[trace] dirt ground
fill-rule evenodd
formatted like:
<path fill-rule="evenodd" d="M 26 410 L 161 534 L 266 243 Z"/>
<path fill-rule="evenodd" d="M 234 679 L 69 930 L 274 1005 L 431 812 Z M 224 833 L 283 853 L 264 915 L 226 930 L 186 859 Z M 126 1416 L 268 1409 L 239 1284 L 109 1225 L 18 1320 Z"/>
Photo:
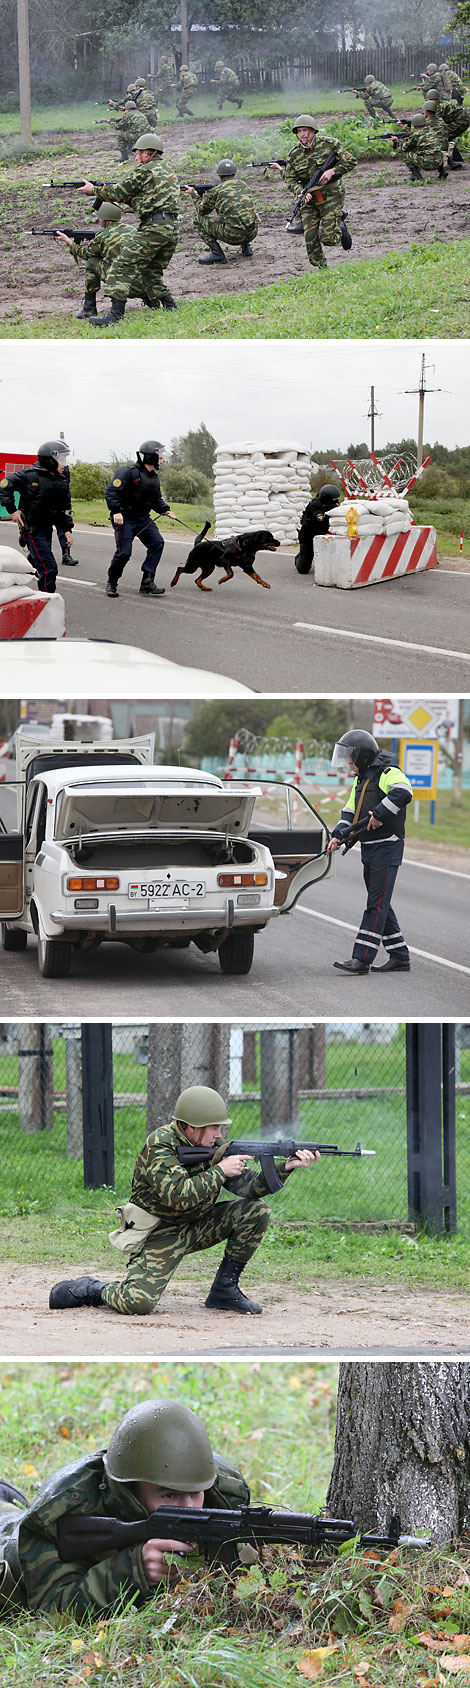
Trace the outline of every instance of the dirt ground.
<path fill-rule="evenodd" d="M 407 1289 L 354 1282 L 322 1281 L 317 1289 L 262 1284 L 258 1279 L 247 1287 L 263 1304 L 263 1317 L 239 1317 L 206 1311 L 203 1303 L 207 1288 L 178 1275 L 169 1287 L 156 1312 L 150 1316 L 126 1318 L 101 1309 L 54 1312 L 48 1310 L 49 1287 L 68 1271 L 66 1266 L 42 1271 L 9 1263 L 3 1267 L 1 1281 L 0 1350 L 2 1359 L 68 1357 L 136 1357 L 214 1355 L 291 1356 L 296 1353 L 345 1354 L 386 1352 L 400 1355 L 449 1354 L 467 1352 L 470 1338 L 470 1297 L 458 1292 Z"/>
<path fill-rule="evenodd" d="M 63 168 L 58 158 L 10 168 L 3 178 L 7 190 L 1 199 L 0 319 L 21 309 L 26 320 L 49 313 L 74 314 L 83 295 L 83 272 L 58 243 L 28 235 L 27 229 L 61 223 L 81 227 L 89 220 L 84 203 L 74 189 L 59 194 L 42 185 L 51 176 L 56 180 L 104 175 L 109 181 L 116 177 L 116 154 L 109 140 L 77 134 L 66 137 L 80 150 L 64 158 Z M 405 249 L 433 238 L 446 242 L 468 234 L 470 170 L 457 171 L 441 182 L 435 177 L 423 184 L 411 185 L 405 166 L 394 158 L 360 163 L 346 181 L 346 206 L 353 245 L 350 255 L 334 247 L 326 255 L 330 267 Z M 241 172 L 249 182 L 261 223 L 252 260 L 242 258 L 239 249 L 227 250 L 227 267 L 197 265 L 203 246 L 193 226 L 193 212 L 189 202 L 183 207 L 179 246 L 165 275 L 177 299 L 248 291 L 259 285 L 285 281 L 308 270 L 303 237 L 286 234 L 284 225 L 292 208 L 292 199 L 280 178 L 266 180 L 261 170 Z M 213 124 L 194 120 L 168 133 L 168 154 L 176 164 L 189 147 L 213 138 Z M 224 122 L 223 146 L 227 153 L 231 134 L 256 136 L 258 127 L 266 133 L 266 119 L 239 117 Z M 137 301 L 127 308 L 141 309 Z"/>

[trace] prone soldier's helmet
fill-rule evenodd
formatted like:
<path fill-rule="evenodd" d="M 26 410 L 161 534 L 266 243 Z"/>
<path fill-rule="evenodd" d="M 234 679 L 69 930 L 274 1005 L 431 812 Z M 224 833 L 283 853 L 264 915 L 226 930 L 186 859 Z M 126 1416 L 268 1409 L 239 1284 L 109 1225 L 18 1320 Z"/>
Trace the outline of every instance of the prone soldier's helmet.
<path fill-rule="evenodd" d="M 427 65 L 426 69 L 428 74 L 434 74 L 438 72 L 438 67 L 436 63 L 432 62 Z"/>
<path fill-rule="evenodd" d="M 163 154 L 163 142 L 161 138 L 155 131 L 149 130 L 140 135 L 134 144 L 132 149 L 133 151 L 142 150 L 146 150 L 160 156 Z"/>
<path fill-rule="evenodd" d="M 140 76 L 136 78 L 134 86 L 137 88 L 146 88 L 146 78 Z"/>
<path fill-rule="evenodd" d="M 367 86 L 372 85 L 374 78 L 372 74 L 369 74 L 365 76 L 364 81 L 364 85 Z"/>
<path fill-rule="evenodd" d="M 149 439 L 142 443 L 137 452 L 137 460 L 141 463 L 151 463 L 157 470 L 160 462 L 160 454 L 164 449 L 163 443 L 155 439 Z"/>
<path fill-rule="evenodd" d="M 326 483 L 320 490 L 318 496 L 318 500 L 325 509 L 331 508 L 339 503 L 340 499 L 340 491 L 333 483 Z"/>
<path fill-rule="evenodd" d="M 207 1126 L 218 1125 L 228 1125 L 232 1123 L 228 1115 L 226 1104 L 220 1094 L 209 1087 L 196 1085 L 188 1088 L 179 1095 L 175 1104 L 174 1118 L 184 1124 L 197 1129 L 203 1129 Z"/>
<path fill-rule="evenodd" d="M 424 127 L 426 122 L 426 110 L 416 113 L 412 115 L 411 121 L 413 128 L 419 129 Z"/>
<path fill-rule="evenodd" d="M 104 201 L 99 208 L 98 215 L 98 221 L 105 224 L 118 223 L 121 219 L 121 211 L 118 205 Z"/>
<path fill-rule="evenodd" d="M 236 173 L 236 167 L 234 161 L 229 158 L 222 158 L 217 166 L 217 174 L 222 180 L 235 177 Z"/>
<path fill-rule="evenodd" d="M 37 460 L 41 467 L 53 472 L 57 469 L 59 463 L 65 463 L 70 454 L 70 449 L 64 440 L 50 440 L 41 444 L 38 449 L 37 456 Z"/>
<path fill-rule="evenodd" d="M 300 127 L 311 128 L 317 132 L 319 128 L 319 124 L 317 119 L 310 113 L 301 113 L 295 120 L 292 125 L 292 129 L 295 134 L 298 130 Z"/>
<path fill-rule="evenodd" d="M 335 745 L 330 766 L 332 771 L 339 772 L 343 774 L 349 772 L 349 762 L 352 760 L 357 768 L 360 776 L 364 774 L 378 752 L 379 746 L 374 737 L 365 730 L 353 728 L 342 735 Z"/>
<path fill-rule="evenodd" d="M 211 1445 L 205 1428 L 198 1416 L 182 1403 L 172 1401 L 153 1399 L 133 1406 L 118 1426 L 104 1455 L 104 1465 L 110 1484 L 127 1484 L 135 1482 L 147 1482 L 159 1487 L 184 1493 L 195 1492 L 209 1488 L 215 1480 L 216 1474 Z"/>

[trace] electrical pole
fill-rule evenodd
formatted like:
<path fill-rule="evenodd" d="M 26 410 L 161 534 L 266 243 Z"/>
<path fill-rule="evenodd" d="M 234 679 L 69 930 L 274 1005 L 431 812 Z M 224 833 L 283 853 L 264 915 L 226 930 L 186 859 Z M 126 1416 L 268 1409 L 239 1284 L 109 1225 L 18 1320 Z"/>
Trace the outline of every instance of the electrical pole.
<path fill-rule="evenodd" d="M 426 364 L 425 355 L 423 352 L 421 360 L 419 383 L 418 389 L 410 389 L 404 390 L 410 394 L 418 394 L 418 429 L 417 452 L 417 472 L 422 468 L 423 458 L 424 418 L 425 396 L 427 391 L 432 392 L 441 392 L 441 389 L 431 389 L 427 388 L 426 379 L 426 373 L 428 369 L 435 370 L 435 366 Z"/>
<path fill-rule="evenodd" d="M 370 447 L 371 453 L 375 453 L 375 422 L 381 415 L 375 405 L 375 387 L 371 384 L 370 393 L 370 406 L 367 414 L 370 421 Z"/>
<path fill-rule="evenodd" d="M 22 139 L 31 144 L 32 142 L 31 106 L 30 71 L 28 0 L 17 0 L 18 65 L 19 69 L 20 125 Z"/>

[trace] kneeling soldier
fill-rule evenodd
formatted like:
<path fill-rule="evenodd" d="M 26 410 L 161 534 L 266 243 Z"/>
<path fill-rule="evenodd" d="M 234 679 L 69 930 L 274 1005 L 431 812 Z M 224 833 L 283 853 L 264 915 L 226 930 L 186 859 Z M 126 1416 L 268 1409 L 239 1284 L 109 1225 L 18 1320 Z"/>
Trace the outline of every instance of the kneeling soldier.
<path fill-rule="evenodd" d="M 53 1309 L 104 1305 L 122 1314 L 151 1314 L 178 1265 L 187 1253 L 196 1252 L 226 1240 L 226 1250 L 205 1303 L 206 1307 L 244 1314 L 261 1314 L 262 1306 L 247 1298 L 239 1288 L 239 1276 L 258 1247 L 270 1221 L 270 1212 L 263 1200 L 269 1189 L 263 1171 L 246 1170 L 247 1156 L 222 1153 L 210 1165 L 190 1170 L 179 1162 L 178 1147 L 184 1145 L 215 1148 L 222 1142 L 231 1123 L 222 1097 L 215 1091 L 201 1085 L 186 1089 L 176 1100 L 174 1120 L 150 1134 L 134 1168 L 130 1203 L 118 1210 L 122 1227 L 109 1238 L 128 1255 L 129 1263 L 125 1279 L 104 1283 L 88 1277 L 63 1281 L 52 1288 L 48 1305 Z M 282 1183 L 288 1175 L 320 1157 L 304 1149 L 292 1159 L 278 1162 L 276 1168 Z M 225 1191 L 236 1200 L 218 1200 Z"/>
<path fill-rule="evenodd" d="M 412 127 L 403 140 L 400 136 L 401 151 L 406 165 L 410 172 L 412 180 L 422 180 L 422 169 L 436 170 L 440 179 L 447 176 L 443 161 L 443 145 L 441 135 L 436 134 L 430 123 L 429 114 L 424 111 L 411 116 Z"/>
<path fill-rule="evenodd" d="M 252 257 L 251 243 L 258 231 L 258 221 L 250 192 L 241 182 L 235 181 L 236 167 L 232 159 L 222 159 L 216 168 L 221 184 L 211 188 L 200 198 L 196 189 L 189 186 L 185 189 L 197 203 L 196 228 L 209 248 L 208 254 L 199 258 L 199 264 L 227 264 L 227 259 L 220 244 L 221 239 L 230 245 L 240 245 L 243 257 Z"/>
<path fill-rule="evenodd" d="M 58 233 L 57 240 L 69 249 L 76 263 L 83 262 L 85 266 L 85 297 L 81 311 L 77 315 L 77 320 L 96 316 L 97 304 L 97 293 L 101 284 L 105 282 L 109 271 L 125 247 L 128 230 L 117 226 L 121 220 L 121 213 L 117 205 L 112 205 L 105 202 L 99 207 L 98 222 L 101 231 L 90 241 L 77 242 L 63 233 Z"/>

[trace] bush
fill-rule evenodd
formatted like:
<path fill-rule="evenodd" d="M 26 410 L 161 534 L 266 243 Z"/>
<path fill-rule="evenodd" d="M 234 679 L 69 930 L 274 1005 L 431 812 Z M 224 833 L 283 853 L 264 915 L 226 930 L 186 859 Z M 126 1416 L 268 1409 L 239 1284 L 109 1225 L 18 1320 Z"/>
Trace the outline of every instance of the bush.
<path fill-rule="evenodd" d="M 41 156 L 40 151 L 35 145 L 28 142 L 19 135 L 12 135 L 5 138 L 0 144 L 0 163 L 6 165 L 18 163 L 32 159 L 37 156 Z"/>
<path fill-rule="evenodd" d="M 104 465 L 79 461 L 76 465 L 72 466 L 70 472 L 71 490 L 73 498 L 89 500 L 102 497 L 110 479 L 110 469 Z"/>
<path fill-rule="evenodd" d="M 184 503 L 194 504 L 212 497 L 212 489 L 209 481 L 200 471 L 190 468 L 175 469 L 167 468 L 162 471 L 162 485 L 165 497 L 170 501 L 177 500 Z"/>
<path fill-rule="evenodd" d="M 448 498 L 458 498 L 460 494 L 459 482 L 458 478 L 451 475 L 445 470 L 433 466 L 425 470 L 418 484 L 420 500 Z"/>
<path fill-rule="evenodd" d="M 345 493 L 340 478 L 332 468 L 331 473 L 323 469 L 312 475 L 310 483 L 312 498 L 317 497 L 323 486 L 328 485 L 337 486 L 342 497 Z"/>

